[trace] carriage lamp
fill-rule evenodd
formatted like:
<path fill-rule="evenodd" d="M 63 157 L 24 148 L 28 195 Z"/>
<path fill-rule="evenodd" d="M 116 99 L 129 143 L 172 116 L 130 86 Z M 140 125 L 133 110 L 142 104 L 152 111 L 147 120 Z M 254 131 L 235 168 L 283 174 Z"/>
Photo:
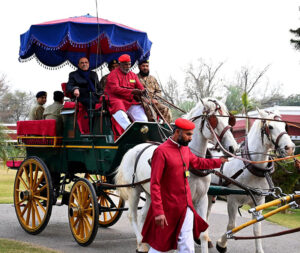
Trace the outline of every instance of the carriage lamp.
<path fill-rule="evenodd" d="M 143 135 L 144 134 L 148 133 L 149 129 L 148 126 L 145 125 L 141 127 L 140 131 Z"/>

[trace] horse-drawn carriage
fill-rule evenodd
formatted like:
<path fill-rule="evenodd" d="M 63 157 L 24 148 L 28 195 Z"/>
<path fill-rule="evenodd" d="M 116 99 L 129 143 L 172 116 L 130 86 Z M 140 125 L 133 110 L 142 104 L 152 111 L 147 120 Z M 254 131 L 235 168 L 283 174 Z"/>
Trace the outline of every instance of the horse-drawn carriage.
<path fill-rule="evenodd" d="M 87 115 L 89 120 L 89 134 L 81 134 L 77 120 L 77 106 L 75 102 L 67 103 L 62 112 L 64 124 L 63 136 L 56 136 L 56 125 L 54 120 L 24 121 L 18 123 L 18 145 L 26 148 L 26 158 L 22 161 L 9 161 L 7 166 L 18 170 L 14 187 L 14 201 L 17 217 L 23 229 L 27 232 L 33 234 L 38 234 L 45 228 L 50 218 L 53 204 L 57 203 L 68 205 L 68 214 L 71 231 L 76 241 L 83 246 L 89 245 L 95 238 L 99 225 L 105 227 L 111 226 L 117 222 L 124 210 L 124 201 L 115 190 L 120 186 L 134 186 L 134 177 L 137 182 L 150 182 L 143 178 L 144 174 L 139 174 L 139 167 L 149 174 L 150 169 L 149 160 L 154 149 L 148 149 L 144 154 L 145 146 L 137 144 L 163 142 L 171 133 L 169 125 L 155 123 L 135 122 L 119 137 L 115 140 L 112 129 L 110 116 L 104 103 L 96 109 L 89 110 Z M 91 33 L 77 33 L 83 35 L 96 34 L 93 39 L 85 38 L 87 43 L 73 41 L 70 34 L 61 37 L 58 44 L 54 46 L 52 37 L 47 35 L 45 39 L 51 38 L 52 46 L 48 46 L 29 33 L 23 36 L 20 57 L 25 59 L 35 54 L 39 61 L 52 67 L 62 64 L 67 60 L 75 65 L 80 56 L 90 55 L 92 69 L 125 52 L 131 55 L 133 62 L 137 59 L 145 57 L 149 54 L 151 43 L 144 34 L 140 39 L 136 37 L 139 31 L 131 31 L 132 41 L 126 45 L 118 47 L 111 45 L 107 48 L 107 43 L 114 41 L 109 32 L 99 34 L 99 19 L 92 22 L 85 20 L 84 25 L 93 24 Z M 195 136 L 189 146 L 196 155 L 205 156 L 208 140 L 212 141 L 232 152 L 236 151 L 238 145 L 229 130 L 233 124 L 230 116 L 225 106 L 215 100 L 207 99 L 198 104 L 187 116 L 195 121 L 196 127 Z M 210 175 L 206 174 L 201 178 L 192 175 L 190 179 L 191 190 L 199 199 L 193 199 L 197 204 L 196 208 L 201 217 L 206 217 L 207 205 L 207 194 L 211 180 Z M 282 122 L 270 134 L 270 126 L 265 122 L 257 127 L 258 138 L 264 138 L 272 144 L 272 138 L 280 136 L 285 134 Z M 123 160 L 124 154 L 134 146 L 137 153 L 143 153 L 143 161 L 138 167 L 136 163 L 129 168 Z M 233 194 L 245 194 L 241 190 L 210 187 L 210 194 L 214 195 Z M 130 174 L 127 181 L 117 185 L 113 180 L 116 170 L 120 164 L 119 172 Z M 203 252 L 207 252 L 207 244 L 208 236 L 205 231 L 200 239 Z M 129 201 L 129 212 L 136 213 L 135 201 L 132 197 Z M 140 231 L 135 230 L 139 249 L 141 241 Z M 55 25 L 71 21 L 54 22 L 49 31 L 55 31 Z M 136 191 L 135 195 L 139 197 L 140 186 L 131 191 Z M 41 27 L 35 28 L 31 30 L 40 32 Z M 260 135 L 264 131 L 268 130 L 269 134 Z M 49 23 L 41 24 L 49 29 Z M 72 188 L 68 189 L 69 183 L 73 183 Z M 146 211 L 149 203 L 146 199 Z M 281 141 L 282 150 L 285 144 Z"/>

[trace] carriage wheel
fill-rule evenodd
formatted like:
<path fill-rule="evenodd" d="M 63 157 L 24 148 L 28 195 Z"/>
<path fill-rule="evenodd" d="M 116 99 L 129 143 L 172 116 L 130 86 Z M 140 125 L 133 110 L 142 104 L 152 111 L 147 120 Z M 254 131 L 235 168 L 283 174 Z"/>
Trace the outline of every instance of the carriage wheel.
<path fill-rule="evenodd" d="M 125 204 L 125 202 L 118 194 L 116 190 L 113 190 L 109 189 L 107 190 L 103 190 L 103 193 L 98 196 L 98 202 L 101 208 L 104 209 L 119 208 L 123 208 Z M 103 212 L 103 211 L 99 213 L 99 226 L 104 227 L 109 227 L 115 224 L 120 218 L 123 212 L 124 211 L 109 211 Z M 86 173 L 84 178 L 86 178 L 96 185 L 98 181 L 99 182 L 106 182 L 106 176 L 92 175 Z"/>
<path fill-rule="evenodd" d="M 53 190 L 50 172 L 44 162 L 37 157 L 28 157 L 21 165 L 18 170 L 16 176 L 14 186 L 14 204 L 17 217 L 22 228 L 27 232 L 34 235 L 40 233 L 47 225 L 51 215 L 53 199 Z"/>
<path fill-rule="evenodd" d="M 69 210 L 69 222 L 71 231 L 75 239 L 79 245 L 83 246 L 87 246 L 92 243 L 97 233 L 98 227 L 97 221 L 99 218 L 99 210 L 95 190 L 93 186 L 87 179 L 82 178 L 76 181 L 72 187 L 70 194 L 68 210 Z"/>

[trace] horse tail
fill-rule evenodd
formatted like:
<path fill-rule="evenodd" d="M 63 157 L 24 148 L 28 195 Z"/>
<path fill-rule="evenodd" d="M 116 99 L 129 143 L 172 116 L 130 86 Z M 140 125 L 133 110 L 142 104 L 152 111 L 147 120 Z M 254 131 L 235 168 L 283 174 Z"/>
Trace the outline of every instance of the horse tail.
<path fill-rule="evenodd" d="M 115 184 L 118 185 L 127 184 L 129 183 L 125 180 L 124 175 L 121 164 L 118 168 L 117 171 L 117 173 L 115 177 Z M 119 187 L 118 190 L 120 195 L 124 200 L 128 200 L 129 196 L 128 188 L 126 187 Z"/>

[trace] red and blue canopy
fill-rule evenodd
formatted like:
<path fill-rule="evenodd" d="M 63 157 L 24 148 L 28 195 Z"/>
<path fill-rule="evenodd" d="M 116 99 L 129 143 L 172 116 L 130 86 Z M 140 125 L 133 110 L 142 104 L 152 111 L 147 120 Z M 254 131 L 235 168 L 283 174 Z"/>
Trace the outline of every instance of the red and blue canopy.
<path fill-rule="evenodd" d="M 20 61 L 36 58 L 44 65 L 50 67 L 59 67 L 68 62 L 77 67 L 78 61 L 81 57 L 87 57 L 90 61 L 90 66 L 92 70 L 99 67 L 104 63 L 107 63 L 125 53 L 131 55 L 132 64 L 139 60 L 149 58 L 152 43 L 148 38 L 146 33 L 111 21 L 94 17 L 89 15 L 81 16 L 47 22 L 31 26 L 27 32 L 21 35 L 21 42 L 19 56 Z"/>

